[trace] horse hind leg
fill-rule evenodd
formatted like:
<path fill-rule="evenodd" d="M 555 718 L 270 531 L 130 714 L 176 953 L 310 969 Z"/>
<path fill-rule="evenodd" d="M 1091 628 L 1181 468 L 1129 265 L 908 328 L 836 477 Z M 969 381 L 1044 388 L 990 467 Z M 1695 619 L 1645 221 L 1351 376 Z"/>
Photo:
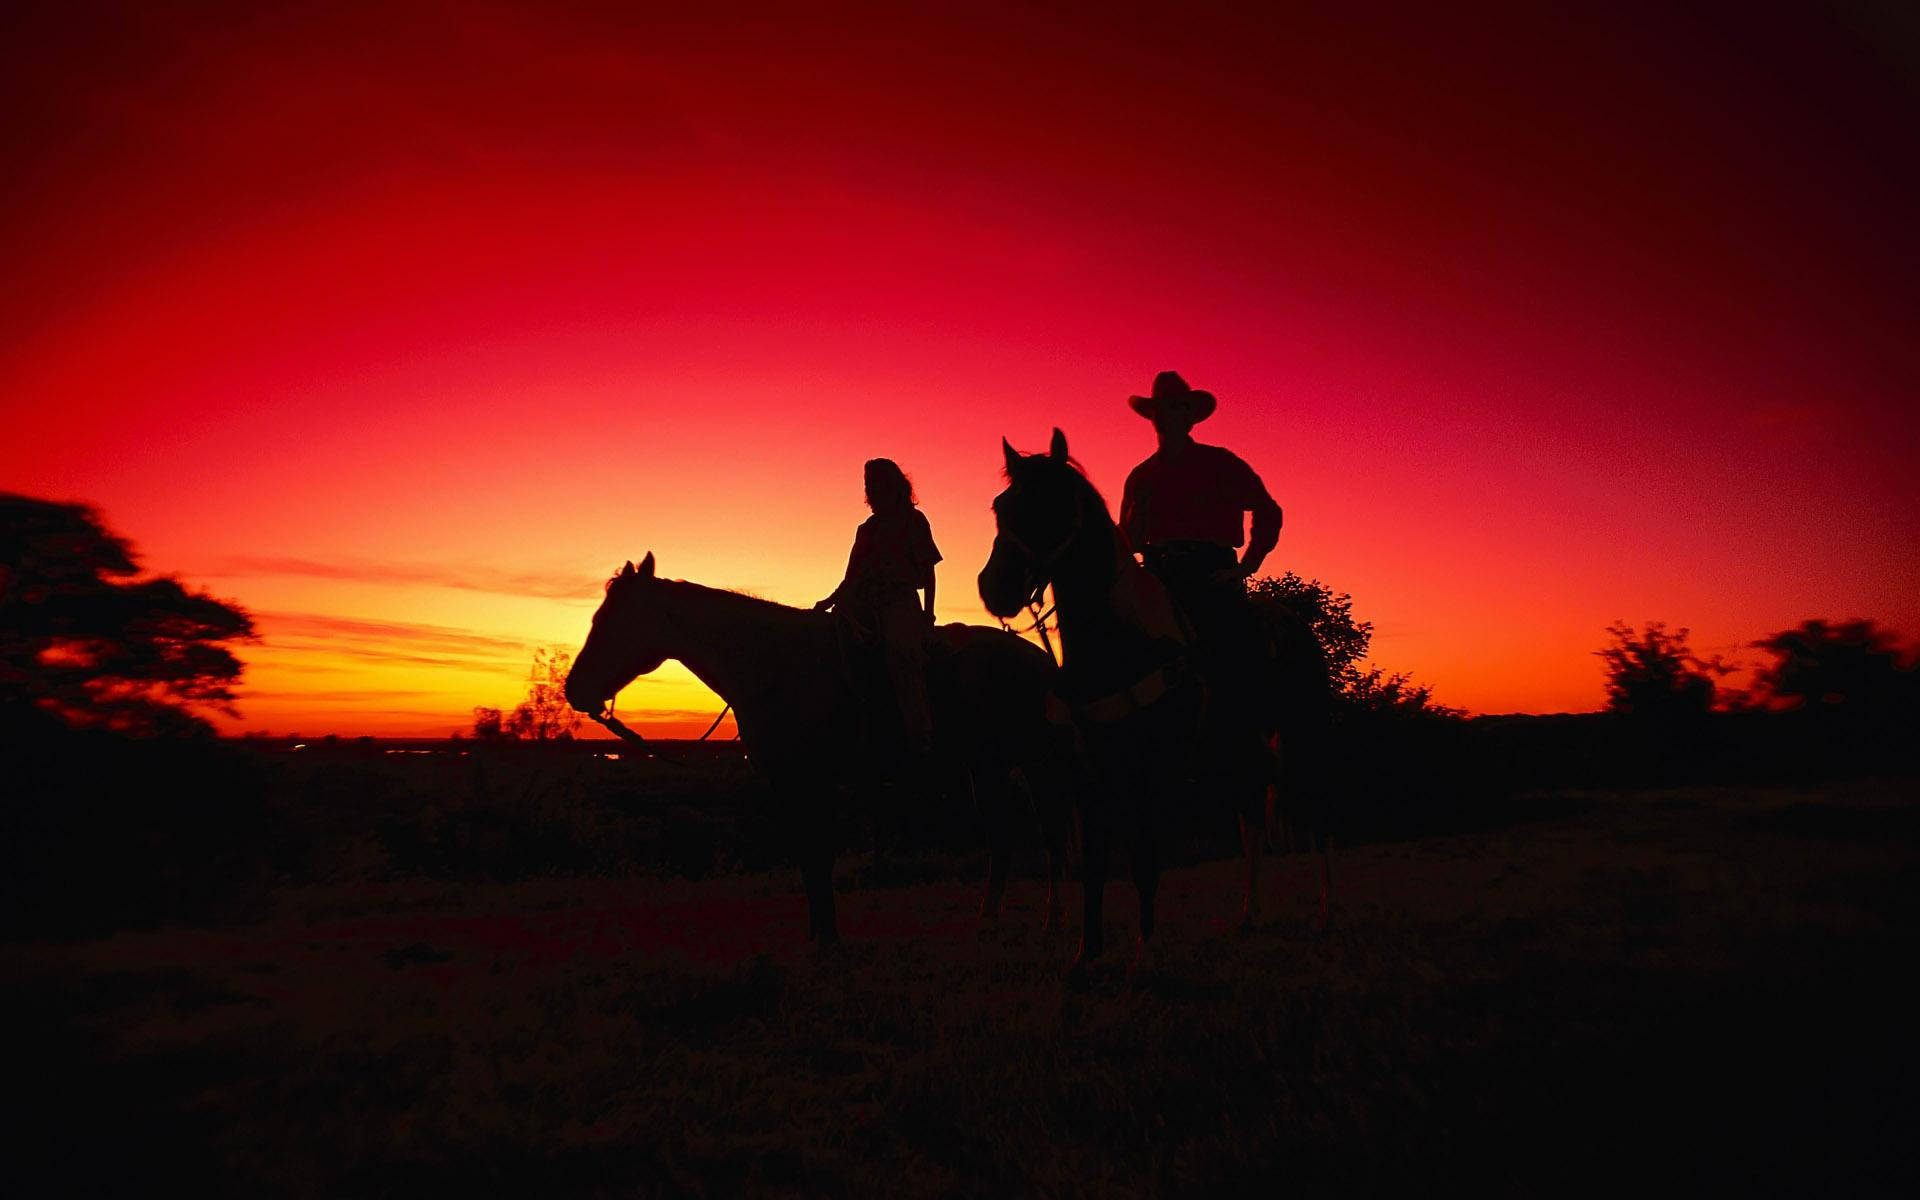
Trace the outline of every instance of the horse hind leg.
<path fill-rule="evenodd" d="M 823 838 L 814 838 L 803 846 L 801 857 L 802 876 L 808 904 L 809 926 L 809 940 L 823 948 L 838 942 L 836 906 L 832 883 L 832 875 L 835 855 L 833 847 Z"/>
<path fill-rule="evenodd" d="M 1329 830 L 1323 829 L 1320 834 L 1321 852 L 1321 883 L 1319 899 L 1319 912 L 1316 928 L 1318 932 L 1325 932 L 1331 929 L 1332 924 L 1331 905 L 1331 895 L 1332 881 L 1331 873 L 1332 835 Z"/>
<path fill-rule="evenodd" d="M 987 879 L 978 914 L 983 922 L 993 921 L 997 917 L 1005 892 L 1010 854 L 1010 781 L 997 769 L 991 776 L 977 771 L 969 778 L 975 800 L 986 831 L 989 858 Z M 995 781 L 983 785 L 983 777 Z"/>

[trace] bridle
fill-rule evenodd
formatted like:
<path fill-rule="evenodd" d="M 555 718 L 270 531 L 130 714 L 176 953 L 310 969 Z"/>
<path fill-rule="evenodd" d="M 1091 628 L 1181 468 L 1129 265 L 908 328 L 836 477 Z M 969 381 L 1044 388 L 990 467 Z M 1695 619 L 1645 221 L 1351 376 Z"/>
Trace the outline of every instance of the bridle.
<path fill-rule="evenodd" d="M 684 761 L 653 748 L 644 736 L 630 728 L 614 714 L 613 697 L 609 695 L 600 711 L 587 714 L 589 718 L 622 740 L 642 748 L 649 758 L 657 758 L 683 766 L 688 766 Z M 706 743 L 732 707 L 731 701 L 727 701 L 704 733 L 695 742 Z M 733 740 L 738 740 L 738 729 Z"/>
<path fill-rule="evenodd" d="M 1002 629 L 1019 634 L 1037 633 L 1050 657 L 1058 663 L 1061 657 L 1055 651 L 1047 622 L 1057 611 L 1057 592 L 1054 604 L 1044 605 L 1046 591 L 1053 581 L 1054 569 L 1076 542 L 1085 524 L 1085 501 L 1076 491 L 1073 495 L 1074 507 L 1072 517 L 1059 543 L 1045 554 L 1036 553 L 1028 542 L 1016 533 L 1003 527 L 997 527 L 996 535 L 1024 560 L 1027 579 L 1035 582 L 1024 603 L 1033 623 L 1023 630 L 1015 630 L 1005 618 L 1001 620 Z"/>

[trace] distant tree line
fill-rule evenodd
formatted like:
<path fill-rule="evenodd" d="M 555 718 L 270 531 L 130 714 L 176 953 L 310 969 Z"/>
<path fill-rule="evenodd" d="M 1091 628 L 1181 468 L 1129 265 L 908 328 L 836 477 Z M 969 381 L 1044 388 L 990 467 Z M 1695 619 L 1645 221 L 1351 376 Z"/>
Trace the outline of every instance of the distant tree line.
<path fill-rule="evenodd" d="M 1722 680 L 1742 668 L 1718 655 L 1703 659 L 1690 649 L 1688 628 L 1669 629 L 1663 622 L 1650 622 L 1637 630 L 1621 621 L 1607 627 L 1610 641 L 1595 653 L 1604 661 L 1608 710 L 1649 718 L 1687 718 L 1716 710 L 1820 713 L 1865 719 L 1920 718 L 1920 673 L 1914 652 L 1903 648 L 1903 638 L 1872 620 L 1831 621 L 1811 619 L 1747 644 L 1770 657 L 1755 668 L 1750 686 L 1742 690 L 1726 687 Z"/>

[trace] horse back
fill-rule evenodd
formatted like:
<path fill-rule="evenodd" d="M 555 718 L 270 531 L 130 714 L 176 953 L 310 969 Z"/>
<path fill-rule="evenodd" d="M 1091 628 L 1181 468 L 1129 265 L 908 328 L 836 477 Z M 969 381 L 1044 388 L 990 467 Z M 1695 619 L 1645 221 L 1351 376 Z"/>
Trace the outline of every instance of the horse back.
<path fill-rule="evenodd" d="M 1046 725 L 1046 699 L 1056 682 L 1057 670 L 1050 656 L 1042 649 L 1009 632 L 991 627 L 953 623 L 934 629 L 927 669 L 928 688 L 937 730 L 953 735 L 956 744 L 1013 746 L 1031 739 Z"/>

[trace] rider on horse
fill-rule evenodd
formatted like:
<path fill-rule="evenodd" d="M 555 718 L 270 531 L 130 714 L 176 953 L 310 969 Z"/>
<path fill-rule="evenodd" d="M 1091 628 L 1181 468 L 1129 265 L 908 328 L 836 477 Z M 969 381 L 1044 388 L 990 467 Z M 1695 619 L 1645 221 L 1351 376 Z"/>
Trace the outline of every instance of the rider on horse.
<path fill-rule="evenodd" d="M 1150 396 L 1130 396 L 1130 407 L 1154 424 L 1160 447 L 1129 474 L 1124 488 L 1120 526 L 1149 569 L 1159 578 L 1192 625 L 1200 667 L 1216 689 L 1227 689 L 1222 699 L 1238 707 L 1254 701 L 1253 663 L 1270 654 L 1259 618 L 1244 587 L 1276 544 L 1284 515 L 1256 472 L 1230 450 L 1194 441 L 1191 429 L 1214 412 L 1216 400 L 1209 392 L 1193 390 L 1175 371 L 1158 373 Z M 1251 537 L 1247 536 L 1245 514 L 1252 513 Z"/>
<path fill-rule="evenodd" d="M 815 604 L 816 610 L 837 610 L 877 637 L 881 644 L 909 755 L 923 758 L 931 749 L 933 728 L 925 681 L 928 636 L 934 620 L 935 566 L 942 557 L 933 540 L 929 522 L 918 507 L 910 480 L 892 459 L 869 459 L 864 468 L 865 495 L 873 514 L 858 528 L 844 579 L 828 597 Z"/>

